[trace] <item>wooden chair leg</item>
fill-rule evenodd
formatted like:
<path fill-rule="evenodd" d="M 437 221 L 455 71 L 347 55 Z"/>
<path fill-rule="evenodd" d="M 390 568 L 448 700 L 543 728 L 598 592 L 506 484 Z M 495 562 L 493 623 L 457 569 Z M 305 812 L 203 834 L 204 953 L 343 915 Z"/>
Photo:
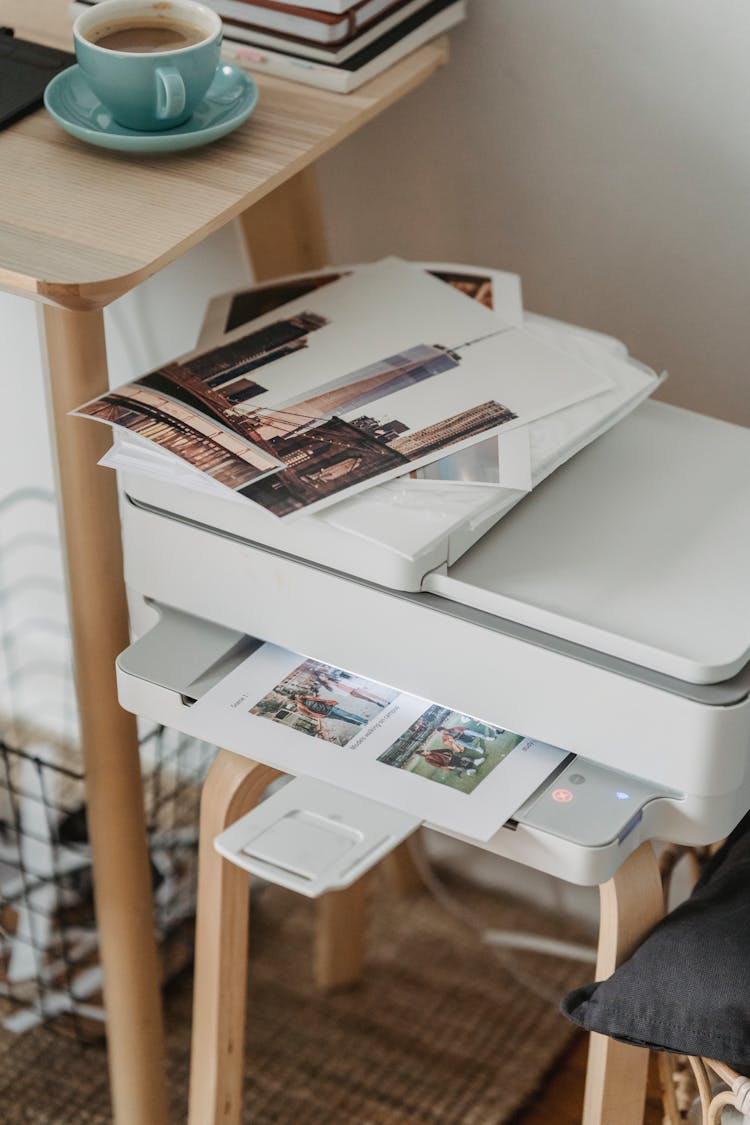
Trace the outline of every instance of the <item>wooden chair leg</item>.
<path fill-rule="evenodd" d="M 314 969 L 316 984 L 321 990 L 332 990 L 351 986 L 361 980 L 365 962 L 368 895 L 371 873 L 367 873 L 351 886 L 343 890 L 330 892 L 319 899 L 315 942 Z"/>
<path fill-rule="evenodd" d="M 646 843 L 630 856 L 611 880 L 600 887 L 600 930 L 596 975 L 598 980 L 606 979 L 631 954 L 664 914 L 664 898 L 658 863 L 650 843 Z M 644 1115 L 649 1052 L 593 1033 L 590 1040 L 582 1125 L 642 1125 Z"/>
<path fill-rule="evenodd" d="M 213 846 L 214 837 L 255 806 L 278 771 L 222 749 L 211 766 L 204 785 L 201 801 L 198 890 L 190 1086 L 189 1125 L 239 1125 L 241 1117 L 244 1055 L 250 876 L 243 870 L 222 858 Z"/>
<path fill-rule="evenodd" d="M 208 772 L 201 799 L 198 890 L 190 1087 L 189 1125 L 240 1125 L 242 1105 L 246 1003 L 250 876 L 243 870 L 222 858 L 213 846 L 214 837 L 255 806 L 278 771 L 222 749 Z M 326 895 L 320 900 L 314 964 L 318 986 L 329 989 L 351 985 L 361 978 L 364 958 L 368 875 L 348 889 Z"/>
<path fill-rule="evenodd" d="M 414 857 L 413 849 L 419 849 L 419 855 L 423 854 L 422 836 L 419 831 L 397 846 L 382 862 L 382 868 L 389 890 L 396 896 L 403 899 L 413 897 L 424 889 L 424 881 Z"/>
<path fill-rule="evenodd" d="M 315 966 L 316 982 L 320 988 L 327 990 L 353 985 L 362 978 L 365 959 L 369 874 L 344 891 L 332 892 L 320 899 L 316 939 Z M 381 868 L 391 893 L 402 899 L 412 897 L 424 889 L 424 882 L 411 848 L 422 848 L 421 835 L 417 834 L 399 845 L 381 861 Z"/>

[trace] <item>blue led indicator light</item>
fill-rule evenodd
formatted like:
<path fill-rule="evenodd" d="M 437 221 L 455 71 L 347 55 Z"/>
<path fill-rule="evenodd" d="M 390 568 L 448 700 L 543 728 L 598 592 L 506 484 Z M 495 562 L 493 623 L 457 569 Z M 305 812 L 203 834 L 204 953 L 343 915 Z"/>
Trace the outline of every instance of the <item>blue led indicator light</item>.
<path fill-rule="evenodd" d="M 615 795 L 618 800 L 625 800 L 629 799 L 630 795 L 626 792 L 622 791 L 615 791 Z"/>

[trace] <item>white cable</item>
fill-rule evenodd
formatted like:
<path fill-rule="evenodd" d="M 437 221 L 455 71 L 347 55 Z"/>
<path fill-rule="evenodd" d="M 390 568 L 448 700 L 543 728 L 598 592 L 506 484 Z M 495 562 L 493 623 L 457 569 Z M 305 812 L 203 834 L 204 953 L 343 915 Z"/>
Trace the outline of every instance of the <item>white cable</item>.
<path fill-rule="evenodd" d="M 437 876 L 418 844 L 418 836 L 412 835 L 407 842 L 412 859 L 427 889 L 438 903 L 449 913 L 478 936 L 489 947 L 510 977 L 538 998 L 558 1008 L 560 1000 L 559 994 L 547 989 L 522 969 L 507 952 L 514 948 L 512 939 L 518 936 L 521 940 L 517 947 L 529 949 L 529 945 L 524 943 L 529 939 L 555 945 L 554 940 L 527 934 L 515 935 L 511 932 L 489 929 L 484 920 L 471 908 L 457 900 Z M 487 940 L 487 934 L 494 934 L 494 939 L 490 944 Z M 577 946 L 578 954 L 575 959 L 580 960 L 580 952 L 584 947 Z M 570 953 L 558 953 L 554 955 L 570 957 Z M 569 943 L 558 943 L 565 946 Z M 593 950 L 586 951 L 593 954 Z"/>
<path fill-rule="evenodd" d="M 593 947 L 579 943 L 569 942 L 529 933 L 490 929 L 484 931 L 482 937 L 485 942 L 495 947 L 524 950 L 561 957 L 585 963 L 595 963 L 597 955 Z"/>

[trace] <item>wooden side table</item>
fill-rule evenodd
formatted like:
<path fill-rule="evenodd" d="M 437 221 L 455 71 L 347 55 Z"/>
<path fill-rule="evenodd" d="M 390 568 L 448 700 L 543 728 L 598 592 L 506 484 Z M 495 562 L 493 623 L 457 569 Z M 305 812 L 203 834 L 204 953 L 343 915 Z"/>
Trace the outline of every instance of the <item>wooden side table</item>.
<path fill-rule="evenodd" d="M 447 60 L 447 43 L 442 39 L 425 46 L 352 95 L 341 96 L 270 78 L 260 79 L 259 109 L 238 131 L 208 148 L 165 158 L 128 157 L 89 147 L 66 135 L 42 110 L 0 133 L 0 188 L 4 209 L 0 224 L 0 288 L 41 302 L 42 347 L 46 362 L 49 415 L 58 472 L 82 739 L 87 775 L 87 797 L 108 1023 L 108 1041 L 114 1120 L 123 1125 L 164 1125 L 168 1120 L 161 1014 L 141 780 L 135 722 L 117 703 L 113 661 L 129 642 L 115 478 L 96 466 L 111 440 L 107 429 L 67 415 L 69 410 L 108 389 L 103 308 L 227 222 L 240 215 L 258 278 L 318 267 L 326 255 L 313 163 L 322 155 L 425 80 Z M 29 35 L 29 6 L 0 0 L 0 20 Z"/>

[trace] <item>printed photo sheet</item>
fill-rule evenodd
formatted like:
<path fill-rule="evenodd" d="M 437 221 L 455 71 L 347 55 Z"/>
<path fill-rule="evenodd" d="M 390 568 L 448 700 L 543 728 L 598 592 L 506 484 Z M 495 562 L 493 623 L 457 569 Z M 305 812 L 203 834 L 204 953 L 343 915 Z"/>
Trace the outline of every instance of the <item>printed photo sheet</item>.
<path fill-rule="evenodd" d="M 203 352 L 217 347 L 225 334 L 284 304 L 294 295 L 299 296 L 331 283 L 362 267 L 355 265 L 294 275 L 216 297 L 209 304 L 198 341 L 198 349 Z M 530 475 L 528 434 L 522 429 L 487 439 L 457 455 L 449 455 L 420 469 L 417 475 L 422 479 L 445 480 L 474 480 L 512 487 L 525 487 L 517 481 Z M 117 427 L 113 444 L 98 463 L 112 469 L 139 473 L 197 491 L 233 498 L 241 503 L 245 500 L 240 492 L 231 492 L 212 477 L 157 445 Z M 453 263 L 415 263 L 415 266 L 493 311 L 502 325 L 521 326 L 524 318 L 520 277 L 513 273 Z"/>
<path fill-rule="evenodd" d="M 487 438 L 458 453 L 448 454 L 413 473 L 418 480 L 460 485 L 474 483 L 526 492 L 583 446 L 608 429 L 653 392 L 660 381 L 651 370 L 631 361 L 622 342 L 589 330 L 522 312 L 520 280 L 516 274 L 452 263 L 417 263 L 418 267 L 495 311 L 503 323 L 522 324 L 553 346 L 568 351 L 608 374 L 613 383 L 612 389 L 533 422 L 529 427 L 509 430 L 503 427 L 495 437 Z M 203 351 L 220 343 L 221 335 L 286 302 L 291 291 L 305 291 L 338 280 L 342 273 L 329 269 L 278 280 L 216 297 L 210 302 L 199 341 Z M 193 490 L 245 502 L 241 493 L 230 491 L 206 474 L 154 444 L 120 430 L 115 432 L 115 441 L 99 463 L 110 468 L 137 473 Z M 351 511 L 351 503 L 329 507 L 325 518 L 335 519 L 337 511 Z M 413 485 L 410 475 L 399 478 L 403 489 Z M 372 498 L 384 492 L 381 486 L 368 492 Z M 362 267 L 347 266 L 348 272 Z"/>
<path fill-rule="evenodd" d="M 196 346 L 200 352 L 215 347 L 224 335 L 281 306 L 291 299 L 339 280 L 344 276 L 366 267 L 366 263 L 323 269 L 272 280 L 254 285 L 247 289 L 220 294 L 209 302 Z M 413 266 L 448 284 L 468 298 L 478 301 L 496 314 L 504 325 L 522 327 L 524 320 L 521 279 L 518 274 L 456 263 L 414 262 Z"/>
<path fill-rule="evenodd" d="M 480 441 L 506 427 L 515 427 L 611 388 L 609 376 L 545 344 L 522 328 L 503 325 L 493 311 L 422 270 L 393 258 L 362 268 L 292 300 L 232 332 L 219 347 L 170 364 L 85 405 L 76 411 L 152 440 L 278 517 L 310 512 Z"/>
<path fill-rule="evenodd" d="M 565 758 L 566 753 L 477 718 L 265 643 L 191 707 L 191 733 L 290 773 L 307 775 L 388 804 L 435 825 L 482 841 L 490 838 Z"/>

